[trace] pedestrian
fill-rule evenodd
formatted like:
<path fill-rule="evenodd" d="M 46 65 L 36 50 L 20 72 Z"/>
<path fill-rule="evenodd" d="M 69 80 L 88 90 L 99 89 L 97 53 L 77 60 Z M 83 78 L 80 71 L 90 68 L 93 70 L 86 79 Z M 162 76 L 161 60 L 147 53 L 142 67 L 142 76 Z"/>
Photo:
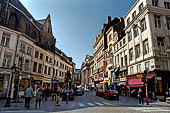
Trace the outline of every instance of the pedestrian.
<path fill-rule="evenodd" d="M 46 87 L 44 93 L 45 97 L 45 101 L 49 100 L 48 99 L 49 94 L 49 90 L 48 87 Z"/>
<path fill-rule="evenodd" d="M 60 101 L 61 103 L 62 91 L 62 90 L 59 86 L 56 91 L 56 106 L 61 106 Z"/>
<path fill-rule="evenodd" d="M 143 106 L 144 102 L 143 97 L 143 93 L 141 88 L 139 88 L 138 95 L 137 95 L 139 99 L 139 104 L 142 104 Z"/>
<path fill-rule="evenodd" d="M 42 92 L 41 88 L 38 88 L 36 92 L 36 96 L 35 99 L 36 103 L 35 104 L 35 108 L 37 108 L 37 104 L 39 103 L 39 109 L 40 107 L 40 106 L 42 98 Z"/>
<path fill-rule="evenodd" d="M 25 94 L 25 108 L 29 109 L 30 105 L 30 102 L 34 94 L 33 93 L 33 89 L 31 85 L 26 89 Z"/>

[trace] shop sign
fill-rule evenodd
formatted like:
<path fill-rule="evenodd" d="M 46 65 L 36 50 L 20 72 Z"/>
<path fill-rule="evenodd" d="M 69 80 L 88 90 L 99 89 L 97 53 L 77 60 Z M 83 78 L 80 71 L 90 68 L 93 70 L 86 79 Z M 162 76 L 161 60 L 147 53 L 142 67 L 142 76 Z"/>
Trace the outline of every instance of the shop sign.
<path fill-rule="evenodd" d="M 56 77 L 53 77 L 52 80 L 53 83 L 56 83 Z"/>
<path fill-rule="evenodd" d="M 124 78 L 120 78 L 120 81 L 125 81 L 126 80 L 125 76 Z"/>
<path fill-rule="evenodd" d="M 142 78 L 144 76 L 141 74 L 136 75 L 137 78 Z"/>
<path fill-rule="evenodd" d="M 161 77 L 156 77 L 157 80 L 162 80 Z"/>

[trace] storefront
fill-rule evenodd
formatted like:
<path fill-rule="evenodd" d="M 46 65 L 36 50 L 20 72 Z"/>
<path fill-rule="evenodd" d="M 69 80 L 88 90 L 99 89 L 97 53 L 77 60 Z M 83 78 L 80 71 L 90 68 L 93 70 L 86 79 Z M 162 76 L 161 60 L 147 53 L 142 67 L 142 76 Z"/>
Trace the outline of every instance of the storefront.
<path fill-rule="evenodd" d="M 43 78 L 41 77 L 36 76 L 38 77 L 32 77 L 31 81 L 31 85 L 34 87 L 35 86 L 38 88 L 43 86 Z"/>
<path fill-rule="evenodd" d="M 2 71 L 1 73 L 0 71 L 0 98 L 5 98 L 7 94 L 8 90 L 8 88 L 10 77 L 10 72 L 6 71 Z"/>
<path fill-rule="evenodd" d="M 43 87 L 47 87 L 51 88 L 52 86 L 52 78 L 44 78 L 43 83 Z"/>

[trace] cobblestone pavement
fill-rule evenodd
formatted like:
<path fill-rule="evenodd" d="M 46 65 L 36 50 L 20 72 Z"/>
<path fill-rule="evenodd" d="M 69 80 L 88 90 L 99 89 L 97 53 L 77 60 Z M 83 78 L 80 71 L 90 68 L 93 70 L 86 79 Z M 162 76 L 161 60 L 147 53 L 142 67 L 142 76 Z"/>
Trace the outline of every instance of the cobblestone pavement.
<path fill-rule="evenodd" d="M 108 100 L 104 99 L 101 97 L 97 97 L 95 94 L 95 92 L 86 91 L 84 95 L 82 96 L 75 97 L 75 100 L 73 101 L 69 101 L 69 103 L 67 105 L 65 101 L 62 101 L 61 106 L 55 106 L 55 102 L 50 100 L 52 99 L 48 97 L 48 101 L 44 101 L 44 99 L 41 104 L 42 104 L 40 108 L 35 109 L 34 107 L 35 103 L 34 99 L 31 100 L 31 106 L 29 110 L 26 110 L 24 107 L 24 99 L 21 99 L 19 100 L 23 102 L 17 104 L 17 107 L 14 106 L 16 105 L 15 103 L 11 103 L 11 107 L 6 108 L 4 107 L 3 106 L 5 102 L 5 101 L 0 100 L 0 113 L 30 113 L 28 112 L 37 113 L 54 113 L 58 112 L 65 113 L 141 113 L 145 112 L 158 113 L 170 113 L 170 107 L 166 106 L 157 106 L 160 104 L 154 105 L 156 104 L 144 105 L 138 105 L 138 99 L 130 97 L 128 97 L 120 96 L 120 100 L 118 101 L 112 100 Z"/>

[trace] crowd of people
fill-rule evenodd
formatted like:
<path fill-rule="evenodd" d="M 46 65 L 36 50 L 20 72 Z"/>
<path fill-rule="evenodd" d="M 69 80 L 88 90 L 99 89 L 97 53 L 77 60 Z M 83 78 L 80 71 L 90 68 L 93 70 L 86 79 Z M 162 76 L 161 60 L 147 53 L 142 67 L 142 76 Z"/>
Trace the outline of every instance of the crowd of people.
<path fill-rule="evenodd" d="M 38 88 L 37 88 L 33 90 L 32 86 L 29 86 L 26 90 L 24 94 L 25 96 L 25 108 L 29 109 L 30 107 L 30 103 L 33 97 L 34 99 L 35 97 L 35 109 L 36 109 L 38 104 L 39 108 L 40 108 L 41 104 L 42 99 L 43 100 L 47 101 L 49 96 L 53 95 L 52 100 L 55 100 L 55 104 L 56 106 L 60 106 L 62 104 L 60 104 L 62 100 L 62 93 L 63 89 L 59 87 L 55 88 L 53 92 L 52 92 L 50 88 L 47 87 L 43 88 L 42 87 Z"/>

